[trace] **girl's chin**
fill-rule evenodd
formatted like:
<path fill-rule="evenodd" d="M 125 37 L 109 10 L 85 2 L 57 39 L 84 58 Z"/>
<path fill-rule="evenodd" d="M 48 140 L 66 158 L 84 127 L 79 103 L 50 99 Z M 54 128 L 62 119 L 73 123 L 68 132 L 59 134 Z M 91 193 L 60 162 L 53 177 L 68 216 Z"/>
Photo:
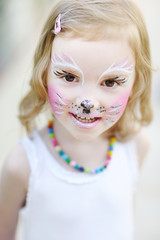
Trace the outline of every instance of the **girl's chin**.
<path fill-rule="evenodd" d="M 63 136 L 65 133 L 65 129 L 66 131 L 66 133 L 76 140 L 86 142 L 95 140 L 95 139 L 103 137 L 104 133 L 111 127 L 101 118 L 97 118 L 91 121 L 89 120 L 88 122 L 87 120 L 81 121 L 81 119 L 77 119 L 77 117 L 72 114 L 69 114 L 69 118 L 56 118 L 56 122 L 57 122 L 59 126 L 59 130 L 63 132 Z"/>

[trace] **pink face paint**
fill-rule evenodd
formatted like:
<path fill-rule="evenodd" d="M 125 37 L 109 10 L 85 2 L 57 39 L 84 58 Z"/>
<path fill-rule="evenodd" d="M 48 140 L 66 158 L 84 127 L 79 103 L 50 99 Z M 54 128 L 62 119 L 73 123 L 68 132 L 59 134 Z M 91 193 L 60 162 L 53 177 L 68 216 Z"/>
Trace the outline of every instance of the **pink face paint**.
<path fill-rule="evenodd" d="M 72 59 L 63 53 L 62 52 L 62 56 L 65 61 L 69 63 L 74 65 L 74 63 Z"/>
<path fill-rule="evenodd" d="M 130 93 L 131 92 L 128 92 L 124 94 L 119 97 L 118 100 L 117 100 L 108 108 L 106 108 L 106 119 L 108 123 L 113 123 L 119 119 L 122 115 L 126 107 Z"/>
<path fill-rule="evenodd" d="M 128 57 L 126 57 L 121 63 L 117 64 L 110 65 L 113 66 L 109 69 L 113 71 L 113 69 L 118 69 L 115 71 L 119 70 L 117 71 L 124 71 L 130 73 L 134 72 L 133 71 L 133 64 L 132 63 L 128 61 Z"/>
<path fill-rule="evenodd" d="M 48 92 L 50 105 L 55 116 L 59 116 L 63 114 L 65 110 L 68 106 L 68 104 L 69 100 L 64 97 L 63 94 L 58 91 L 54 86 L 50 85 L 48 87 Z"/>
<path fill-rule="evenodd" d="M 130 63 L 127 56 L 121 63 L 115 64 L 114 63 L 112 64 L 111 65 L 105 72 L 104 71 L 100 77 L 99 76 L 98 83 L 105 75 L 115 72 L 119 72 L 131 74 L 133 71 L 134 70 L 133 65 L 131 62 Z M 127 80 L 128 81 L 130 78 L 127 79 Z"/>
<path fill-rule="evenodd" d="M 67 68 L 72 69 L 78 72 L 81 77 L 82 85 L 84 84 L 84 74 L 83 72 L 73 59 L 70 57 L 69 57 L 63 53 L 62 52 L 62 56 L 60 56 L 56 54 L 51 58 L 51 71 L 54 76 L 54 69 L 57 67 L 63 68 L 63 69 Z"/>

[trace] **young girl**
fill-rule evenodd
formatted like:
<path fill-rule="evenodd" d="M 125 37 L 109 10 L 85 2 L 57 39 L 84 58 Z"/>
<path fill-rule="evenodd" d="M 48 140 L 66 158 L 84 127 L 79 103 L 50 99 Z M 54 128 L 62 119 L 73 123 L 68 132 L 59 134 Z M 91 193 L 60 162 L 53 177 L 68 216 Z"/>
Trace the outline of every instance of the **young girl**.
<path fill-rule="evenodd" d="M 141 132 L 139 128 L 150 123 L 152 114 L 150 106 L 151 74 L 150 49 L 147 31 L 141 14 L 133 2 L 129 0 L 58 0 L 55 5 L 41 35 L 39 44 L 35 54 L 33 71 L 30 83 L 31 89 L 20 105 L 20 120 L 29 133 L 28 137 L 22 139 L 9 156 L 5 164 L 1 179 L 0 192 L 0 240 L 12 240 L 14 239 L 20 208 L 24 218 L 24 240 L 61 240 L 66 239 L 75 240 L 86 240 L 90 239 L 99 240 L 130 240 L 134 238 L 133 210 L 133 202 L 138 172 L 138 167 L 142 162 L 148 146 L 148 142 Z M 47 127 L 41 130 L 33 129 L 35 117 L 45 108 L 51 108 L 52 116 Z"/>

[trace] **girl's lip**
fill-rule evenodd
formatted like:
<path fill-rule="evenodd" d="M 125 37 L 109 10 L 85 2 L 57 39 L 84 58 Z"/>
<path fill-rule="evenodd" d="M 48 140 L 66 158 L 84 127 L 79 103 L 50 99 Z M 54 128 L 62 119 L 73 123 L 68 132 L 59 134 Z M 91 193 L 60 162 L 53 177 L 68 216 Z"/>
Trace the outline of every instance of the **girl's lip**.
<path fill-rule="evenodd" d="M 70 116 L 73 122 L 79 127 L 85 129 L 90 129 L 96 127 L 97 125 L 101 120 L 101 119 L 100 117 L 96 117 L 94 121 L 93 119 L 93 122 L 84 122 L 79 119 L 77 119 L 75 114 L 71 113 L 69 113 Z M 85 116 L 88 118 L 89 118 L 89 116 Z"/>
<path fill-rule="evenodd" d="M 81 117 L 92 118 L 101 118 L 99 115 L 95 114 L 91 113 L 93 114 L 84 114 L 82 113 L 78 114 L 73 112 L 69 112 L 70 114 L 77 115 Z"/>

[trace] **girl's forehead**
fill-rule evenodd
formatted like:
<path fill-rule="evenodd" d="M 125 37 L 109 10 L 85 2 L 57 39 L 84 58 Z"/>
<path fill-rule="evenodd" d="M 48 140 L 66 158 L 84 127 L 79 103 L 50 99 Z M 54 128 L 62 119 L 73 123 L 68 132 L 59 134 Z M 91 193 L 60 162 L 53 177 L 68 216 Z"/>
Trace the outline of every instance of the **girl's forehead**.
<path fill-rule="evenodd" d="M 56 37 L 53 42 L 52 49 L 52 57 L 57 56 L 57 60 L 61 58 L 65 61 L 70 61 L 70 63 L 72 58 L 76 63 L 81 65 L 85 65 L 85 63 L 96 64 L 100 64 L 105 67 L 108 65 L 115 63 L 119 63 L 126 59 L 134 64 L 135 60 L 134 58 L 134 54 L 126 39 L 119 38 L 121 39 L 108 39 L 96 41 L 88 41 L 81 38 L 66 38 Z"/>

